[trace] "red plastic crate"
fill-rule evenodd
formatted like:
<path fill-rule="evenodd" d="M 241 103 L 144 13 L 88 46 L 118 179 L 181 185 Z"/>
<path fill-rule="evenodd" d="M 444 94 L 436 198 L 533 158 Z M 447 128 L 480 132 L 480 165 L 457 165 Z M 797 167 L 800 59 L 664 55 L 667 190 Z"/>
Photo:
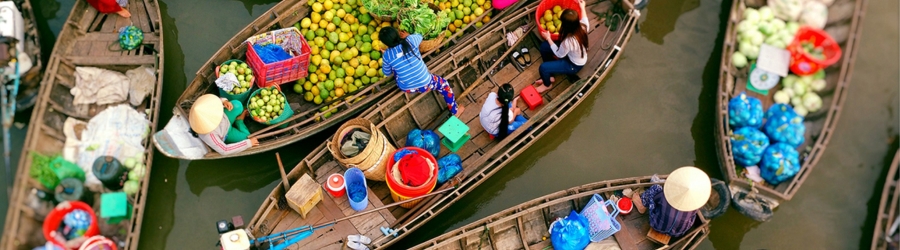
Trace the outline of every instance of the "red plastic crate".
<path fill-rule="evenodd" d="M 529 85 L 521 91 L 520 95 L 522 99 L 526 104 L 530 110 L 534 110 L 537 107 L 543 104 L 543 100 L 541 95 L 537 91 L 535 87 L 531 85 Z"/>
<path fill-rule="evenodd" d="M 553 6 L 559 5 L 563 10 L 570 9 L 578 13 L 580 19 L 584 13 L 581 13 L 580 5 L 574 0 L 542 0 L 539 4 L 536 10 L 536 19 L 537 26 L 540 32 L 545 31 L 541 24 L 540 25 L 543 14 L 545 10 L 552 10 Z M 557 34 L 551 33 L 551 39 L 555 41 L 559 39 L 559 35 Z"/>
<path fill-rule="evenodd" d="M 245 42 L 247 45 L 247 50 L 246 55 L 248 63 L 253 70 L 253 72 L 257 87 L 263 88 L 295 81 L 301 78 L 307 77 L 310 55 L 311 53 L 309 45 L 298 29 L 291 27 L 268 32 L 248 38 Z M 261 59 L 253 47 L 255 43 L 264 44 L 262 45 L 275 43 L 279 45 L 287 51 L 296 55 L 289 59 L 271 63 L 265 64 Z"/>

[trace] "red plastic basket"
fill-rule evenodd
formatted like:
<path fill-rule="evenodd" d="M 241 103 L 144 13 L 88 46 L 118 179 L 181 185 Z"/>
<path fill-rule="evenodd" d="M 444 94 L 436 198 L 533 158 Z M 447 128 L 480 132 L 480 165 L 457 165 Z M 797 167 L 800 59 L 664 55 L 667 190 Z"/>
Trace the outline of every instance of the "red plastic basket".
<path fill-rule="evenodd" d="M 58 229 L 59 225 L 63 222 L 64 216 L 75 209 L 80 209 L 86 211 L 90 216 L 92 220 L 91 224 L 84 234 L 84 237 L 88 238 L 99 234 L 98 222 L 94 211 L 90 205 L 80 201 L 66 202 L 70 205 L 67 206 L 60 204 L 47 215 L 43 223 L 42 230 L 45 239 L 53 244 L 65 249 L 65 242 L 60 242 L 55 238 L 50 235 L 51 232 Z"/>
<path fill-rule="evenodd" d="M 798 31 L 793 41 L 788 47 L 791 57 L 790 69 L 794 73 L 801 76 L 813 74 L 826 67 L 835 63 L 840 59 L 842 52 L 840 47 L 836 41 L 828 34 L 822 30 L 806 26 L 802 26 Z M 822 48 L 825 59 L 820 60 L 812 57 L 805 52 L 801 44 L 805 41 L 811 42 L 814 46 Z"/>
<path fill-rule="evenodd" d="M 546 31 L 541 24 L 541 18 L 545 10 L 551 10 L 554 6 L 558 5 L 564 10 L 571 9 L 577 12 L 580 19 L 584 13 L 581 13 L 580 6 L 576 1 L 572 0 L 542 0 L 538 6 L 535 15 L 536 19 L 536 24 L 540 32 Z M 560 36 L 557 34 L 551 33 L 552 40 L 557 40 Z"/>
<path fill-rule="evenodd" d="M 390 154 L 387 163 L 389 168 L 385 174 L 386 182 L 394 191 L 400 195 L 408 197 L 416 197 L 430 193 L 436 185 L 437 176 L 438 172 L 437 161 L 434 156 L 427 151 L 423 149 L 415 147 L 403 147 Z M 417 187 L 412 187 L 403 183 L 397 182 L 391 174 L 393 171 L 393 167 L 395 163 L 394 159 L 394 155 L 398 152 L 405 149 L 413 150 L 430 162 L 435 165 L 432 175 L 427 182 Z"/>
<path fill-rule="evenodd" d="M 252 69 L 256 81 L 256 85 L 262 88 L 289 82 L 295 81 L 308 75 L 309 58 L 311 53 L 309 45 L 298 29 L 293 27 L 271 31 L 251 37 L 244 42 L 248 44 L 246 55 L 248 63 Z M 269 44 L 277 44 L 294 55 L 291 59 L 265 64 L 261 59 L 255 50 L 252 45 L 257 43 L 262 45 Z"/>

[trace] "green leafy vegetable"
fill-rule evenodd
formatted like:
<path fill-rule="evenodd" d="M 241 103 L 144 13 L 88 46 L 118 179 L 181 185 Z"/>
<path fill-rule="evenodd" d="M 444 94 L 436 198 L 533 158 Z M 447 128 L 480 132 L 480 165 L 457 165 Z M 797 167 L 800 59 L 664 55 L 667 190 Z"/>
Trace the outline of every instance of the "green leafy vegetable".
<path fill-rule="evenodd" d="M 425 40 L 433 39 L 439 36 L 444 29 L 449 25 L 450 21 L 448 14 L 449 11 L 439 11 L 437 13 L 426 5 L 422 4 L 415 8 L 402 10 L 398 15 L 400 29 L 411 34 L 421 34 Z"/>

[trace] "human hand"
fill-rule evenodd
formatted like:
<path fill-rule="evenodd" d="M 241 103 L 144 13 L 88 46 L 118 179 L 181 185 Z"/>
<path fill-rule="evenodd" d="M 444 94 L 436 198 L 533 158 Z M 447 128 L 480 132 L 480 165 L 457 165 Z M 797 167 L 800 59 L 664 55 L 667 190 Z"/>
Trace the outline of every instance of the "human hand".
<path fill-rule="evenodd" d="M 407 39 L 405 38 L 410 35 L 409 34 L 407 31 L 402 31 L 402 29 L 399 33 L 401 39 Z"/>
<path fill-rule="evenodd" d="M 233 105 L 230 101 L 224 100 L 223 101 L 223 106 L 224 106 L 226 110 L 230 111 L 233 110 Z"/>
<path fill-rule="evenodd" d="M 248 140 L 250 140 L 251 145 L 254 146 L 258 146 L 259 144 L 259 142 L 257 138 L 248 138 Z"/>
<path fill-rule="evenodd" d="M 552 39 L 552 37 L 549 31 L 548 31 L 545 30 L 540 32 L 541 37 L 542 37 L 547 41 L 551 41 Z"/>

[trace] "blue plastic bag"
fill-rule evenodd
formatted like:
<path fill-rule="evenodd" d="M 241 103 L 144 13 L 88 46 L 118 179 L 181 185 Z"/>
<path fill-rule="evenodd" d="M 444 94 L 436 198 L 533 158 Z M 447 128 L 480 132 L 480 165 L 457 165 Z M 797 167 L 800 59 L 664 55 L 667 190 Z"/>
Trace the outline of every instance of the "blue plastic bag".
<path fill-rule="evenodd" d="M 765 149 L 769 146 L 769 138 L 762 132 L 756 128 L 752 127 L 743 127 L 734 132 L 731 138 L 733 156 L 736 163 L 743 166 L 753 166 L 758 164 L 762 157 Z"/>
<path fill-rule="evenodd" d="M 457 154 L 452 153 L 445 156 L 438 160 L 439 170 L 437 183 L 442 184 L 449 180 L 462 171 L 461 160 Z"/>
<path fill-rule="evenodd" d="M 553 223 L 550 229 L 551 239 L 551 243 L 554 249 L 559 250 L 582 250 L 590 243 L 589 224 L 587 218 L 572 210 L 569 215 L 564 218 Z"/>
<path fill-rule="evenodd" d="M 756 98 L 748 96 L 744 91 L 730 100 L 728 105 L 729 119 L 729 123 L 733 128 L 751 127 L 758 128 L 762 125 L 763 119 L 763 111 L 761 102 Z"/>
<path fill-rule="evenodd" d="M 398 162 L 405 156 L 411 154 L 417 154 L 417 152 L 413 150 L 407 149 L 401 149 L 396 152 L 395 152 L 393 157 L 394 161 L 394 162 Z"/>
<path fill-rule="evenodd" d="M 763 128 L 763 130 L 773 142 L 782 142 L 790 145 L 795 148 L 801 145 L 804 141 L 805 127 L 803 123 L 803 117 L 796 114 L 792 107 L 785 104 L 774 104 L 766 113 L 766 122 Z"/>
<path fill-rule="evenodd" d="M 291 58 L 290 54 L 288 53 L 280 46 L 273 44 L 259 45 L 261 44 L 252 44 L 253 48 L 262 61 L 267 64 L 272 63 L 283 61 Z"/>
<path fill-rule="evenodd" d="M 760 167 L 761 177 L 770 184 L 775 185 L 790 179 L 797 174 L 800 168 L 798 152 L 790 145 L 783 143 L 775 143 L 766 149 L 761 162 Z"/>
<path fill-rule="evenodd" d="M 419 147 L 427 151 L 433 155 L 431 156 L 437 157 L 440 153 L 440 139 L 438 135 L 430 130 L 426 130 L 414 129 L 408 134 L 405 146 Z"/>

